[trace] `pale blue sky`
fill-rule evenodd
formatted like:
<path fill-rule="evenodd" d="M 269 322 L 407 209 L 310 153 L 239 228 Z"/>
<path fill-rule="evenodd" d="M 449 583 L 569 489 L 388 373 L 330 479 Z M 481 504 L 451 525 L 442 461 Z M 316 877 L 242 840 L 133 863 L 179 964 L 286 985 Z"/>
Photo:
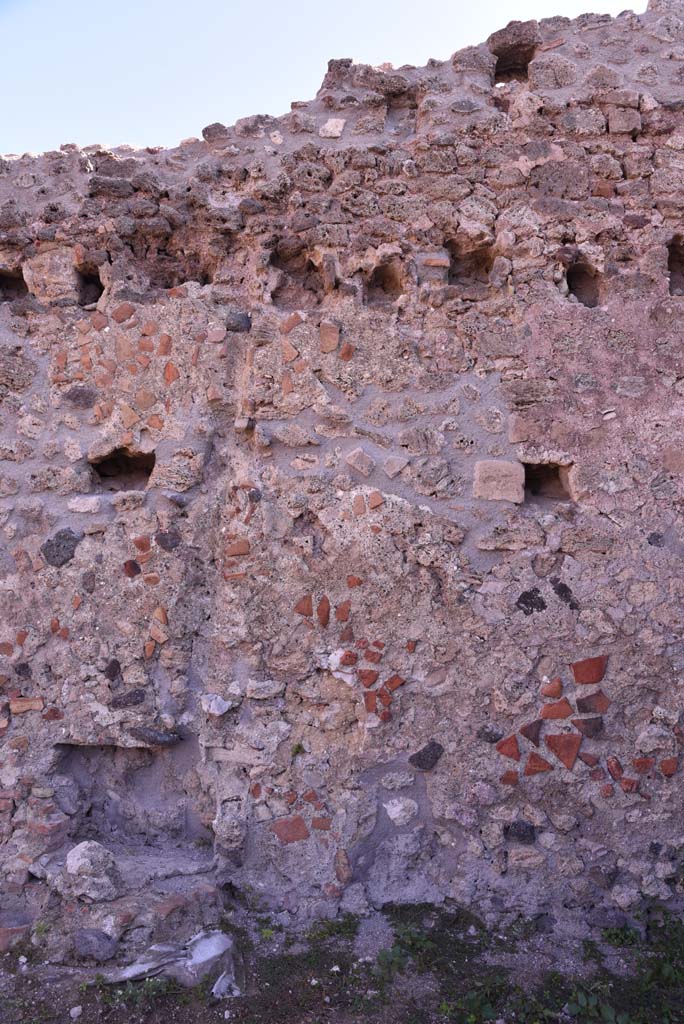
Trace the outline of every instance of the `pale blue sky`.
<path fill-rule="evenodd" d="M 52 150 L 64 142 L 171 146 L 217 120 L 227 124 L 252 113 L 283 114 L 292 100 L 311 99 L 319 87 L 329 57 L 350 57 L 364 63 L 424 64 L 429 57 L 444 59 L 461 47 L 479 42 L 514 17 L 521 20 L 559 15 L 573 17 L 587 10 L 615 14 L 626 8 L 625 0 L 373 0 L 263 0 L 251 3 L 237 0 L 0 0 L 2 115 L 0 119 L 0 153 Z"/>

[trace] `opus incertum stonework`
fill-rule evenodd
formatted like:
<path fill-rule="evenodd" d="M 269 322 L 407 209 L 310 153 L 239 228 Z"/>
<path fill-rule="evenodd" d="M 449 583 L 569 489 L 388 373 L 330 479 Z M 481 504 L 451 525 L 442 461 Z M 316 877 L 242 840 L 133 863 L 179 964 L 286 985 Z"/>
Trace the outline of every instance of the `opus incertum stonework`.
<path fill-rule="evenodd" d="M 108 937 L 123 957 L 160 935 L 187 937 L 219 920 L 225 899 L 258 896 L 261 905 L 301 921 L 405 901 L 457 902 L 492 922 L 543 912 L 566 931 L 608 911 L 634 913 L 649 899 L 677 907 L 684 864 L 682 681 L 684 666 L 684 4 L 655 0 L 646 13 L 515 23 L 445 61 L 395 70 L 333 60 L 315 101 L 293 103 L 289 114 L 214 125 L 172 150 L 65 146 L 41 156 L 8 157 L 0 168 L 0 948 L 22 941 L 38 919 L 50 921 L 55 958 L 85 929 Z"/>

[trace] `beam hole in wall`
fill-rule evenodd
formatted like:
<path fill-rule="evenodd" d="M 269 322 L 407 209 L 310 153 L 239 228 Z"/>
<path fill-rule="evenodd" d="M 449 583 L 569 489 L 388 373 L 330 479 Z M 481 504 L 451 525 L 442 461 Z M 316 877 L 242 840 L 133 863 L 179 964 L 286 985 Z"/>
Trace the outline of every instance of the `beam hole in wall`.
<path fill-rule="evenodd" d="M 568 267 L 566 277 L 569 294 L 575 296 L 578 302 L 589 308 L 596 308 L 600 303 L 600 275 L 587 262 L 577 261 Z"/>
<path fill-rule="evenodd" d="M 22 297 L 28 294 L 28 289 L 23 276 L 21 269 L 9 271 L 7 270 L 0 270 L 0 302 L 9 302 Z"/>
<path fill-rule="evenodd" d="M 450 254 L 450 264 L 448 276 L 448 283 L 456 287 L 463 293 L 463 297 L 479 298 L 484 297 L 485 291 L 489 286 L 489 275 L 492 268 L 493 258 L 491 251 L 487 246 L 468 252 L 463 253 L 458 242 L 454 241 L 448 241 L 445 246 Z"/>
<path fill-rule="evenodd" d="M 104 286 L 101 281 L 99 271 L 95 267 L 91 268 L 77 270 L 78 300 L 79 306 L 84 307 L 96 304 L 104 291 Z"/>
<path fill-rule="evenodd" d="M 103 491 L 145 490 L 156 462 L 155 453 L 132 452 L 127 448 L 121 447 L 113 450 L 107 455 L 101 458 L 90 462 L 95 481 Z"/>
<path fill-rule="evenodd" d="M 286 309 L 311 308 L 320 304 L 324 295 L 324 283 L 321 273 L 302 246 L 299 240 L 282 239 L 270 259 L 270 264 L 281 272 L 279 280 L 271 295 L 274 305 Z"/>
<path fill-rule="evenodd" d="M 403 292 L 403 273 L 401 265 L 397 259 L 375 267 L 367 281 L 365 292 L 365 300 L 367 305 L 382 305 L 394 302 Z"/>
<path fill-rule="evenodd" d="M 495 86 L 513 81 L 528 82 L 528 67 L 535 54 L 535 47 L 531 45 L 515 45 L 507 47 L 496 54 L 497 58 L 494 75 Z"/>
<path fill-rule="evenodd" d="M 546 499 L 566 501 L 572 500 L 569 482 L 569 474 L 570 466 L 553 463 L 524 463 L 525 479 L 525 499 Z"/>
<path fill-rule="evenodd" d="M 669 290 L 671 295 L 684 295 L 684 239 L 680 236 L 675 236 L 668 245 L 668 256 Z"/>

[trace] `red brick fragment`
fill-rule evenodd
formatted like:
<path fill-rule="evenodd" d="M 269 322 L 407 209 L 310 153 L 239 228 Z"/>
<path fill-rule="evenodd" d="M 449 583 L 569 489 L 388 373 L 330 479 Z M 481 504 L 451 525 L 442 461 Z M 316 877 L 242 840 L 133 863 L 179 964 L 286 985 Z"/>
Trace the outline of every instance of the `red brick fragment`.
<path fill-rule="evenodd" d="M 180 373 L 174 363 L 169 362 L 164 366 L 163 376 L 164 380 L 167 385 L 170 385 L 180 378 Z"/>
<path fill-rule="evenodd" d="M 112 319 L 117 323 L 123 323 L 135 313 L 135 306 L 129 302 L 123 302 L 112 311 Z"/>
<path fill-rule="evenodd" d="M 620 781 L 620 785 L 622 789 L 625 793 L 637 793 L 639 783 L 637 779 L 624 776 Z"/>
<path fill-rule="evenodd" d="M 553 770 L 553 766 L 543 758 L 535 752 L 531 752 L 524 770 L 524 776 L 529 777 L 541 773 Z"/>
<path fill-rule="evenodd" d="M 359 669 L 357 673 L 359 680 L 365 688 L 369 688 L 376 682 L 379 676 L 378 671 L 369 669 Z"/>
<path fill-rule="evenodd" d="M 618 759 L 614 755 L 607 758 L 607 769 L 612 778 L 617 781 L 621 779 L 623 775 L 623 769 Z"/>
<path fill-rule="evenodd" d="M 244 556 L 250 553 L 250 541 L 246 538 L 240 538 L 228 544 L 225 550 L 226 557 L 239 557 Z"/>
<path fill-rule="evenodd" d="M 366 650 L 363 656 L 365 660 L 369 661 L 374 664 L 378 664 L 382 659 L 382 655 L 380 652 L 372 650 Z"/>
<path fill-rule="evenodd" d="M 342 655 L 340 659 L 340 665 L 347 667 L 352 666 L 356 664 L 358 660 L 358 656 L 354 651 L 346 650 Z"/>
<path fill-rule="evenodd" d="M 311 594 L 307 594 L 300 599 L 294 607 L 295 613 L 307 617 L 313 617 L 313 598 Z"/>
<path fill-rule="evenodd" d="M 519 733 L 535 745 L 538 747 L 543 723 L 541 719 L 538 719 L 521 727 Z"/>
<path fill-rule="evenodd" d="M 347 625 L 340 634 L 340 642 L 345 643 L 351 642 L 354 638 L 353 629 L 351 625 Z"/>
<path fill-rule="evenodd" d="M 565 697 L 564 698 L 557 702 L 542 705 L 540 717 L 545 720 L 555 720 L 568 718 L 573 712 L 573 708 Z"/>
<path fill-rule="evenodd" d="M 313 816 L 311 823 L 313 828 L 318 830 L 329 831 L 331 828 L 332 822 L 330 818 L 321 816 Z"/>
<path fill-rule="evenodd" d="M 585 752 L 580 752 L 579 759 L 585 764 L 590 767 L 594 767 L 598 764 L 600 759 L 596 755 Z"/>
<path fill-rule="evenodd" d="M 516 761 L 520 761 L 520 751 L 518 741 L 516 735 L 512 735 L 499 741 L 496 745 L 497 752 Z"/>
<path fill-rule="evenodd" d="M 377 709 L 377 694 L 373 691 L 364 692 L 364 703 L 366 712 L 371 713 L 375 713 Z"/>
<path fill-rule="evenodd" d="M 355 347 L 348 342 L 345 342 L 339 350 L 339 359 L 346 362 L 351 360 L 355 351 Z"/>
<path fill-rule="evenodd" d="M 14 645 L 10 642 L 2 642 L 0 645 L 0 655 L 8 656 L 12 655 L 14 649 Z"/>
<path fill-rule="evenodd" d="M 582 736 L 571 733 L 563 733 L 545 736 L 545 742 L 548 747 L 568 770 L 573 770 L 582 741 Z"/>
<path fill-rule="evenodd" d="M 385 709 L 379 713 L 378 717 L 382 722 L 386 722 L 390 721 L 392 717 L 392 713 L 389 709 Z"/>
<path fill-rule="evenodd" d="M 601 781 L 605 780 L 606 776 L 606 771 L 602 768 L 598 767 L 593 769 L 590 773 L 590 779 L 593 781 Z"/>
<path fill-rule="evenodd" d="M 336 606 L 335 613 L 336 620 L 340 622 L 347 622 L 348 620 L 351 609 L 351 601 L 347 600 Z"/>
<path fill-rule="evenodd" d="M 362 585 L 363 579 L 355 575 L 347 575 L 347 586 L 350 588 L 354 588 Z"/>
<path fill-rule="evenodd" d="M 546 697 L 555 698 L 561 697 L 563 688 L 561 677 L 557 677 L 541 687 L 541 694 Z"/>
<path fill-rule="evenodd" d="M 614 794 L 614 785 L 608 783 L 600 787 L 600 795 L 605 798 L 611 798 Z"/>
<path fill-rule="evenodd" d="M 310 834 L 305 822 L 301 815 L 295 815 L 291 817 L 279 819 L 273 822 L 270 826 L 272 830 L 283 844 L 287 844 L 307 839 Z"/>
<path fill-rule="evenodd" d="M 147 535 L 142 535 L 133 538 L 133 543 L 137 550 L 144 552 L 148 552 L 151 547 L 151 538 Z"/>
<path fill-rule="evenodd" d="M 655 764 L 655 759 L 651 757 L 637 757 L 632 760 L 632 767 L 640 774 L 645 774 L 652 769 Z"/>
<path fill-rule="evenodd" d="M 249 792 L 251 796 L 255 799 L 259 799 L 261 795 L 262 789 L 261 785 L 259 783 L 255 783 L 250 786 Z"/>
<path fill-rule="evenodd" d="M 130 559 L 123 563 L 123 571 L 125 576 L 132 579 L 139 575 L 142 571 L 140 566 L 137 561 Z"/>
<path fill-rule="evenodd" d="M 22 646 L 25 642 L 29 635 L 27 630 L 22 630 L 18 631 L 15 638 L 17 645 Z"/>
<path fill-rule="evenodd" d="M 328 598 L 325 594 L 318 603 L 316 613 L 320 625 L 324 628 L 329 624 L 331 604 Z"/>
<path fill-rule="evenodd" d="M 393 692 L 403 685 L 405 684 L 405 680 L 397 674 L 394 674 L 385 681 L 385 687 L 391 692 Z"/>
<path fill-rule="evenodd" d="M 317 792 L 312 789 L 308 789 L 302 796 L 303 800 L 308 803 L 315 804 L 319 798 Z"/>
<path fill-rule="evenodd" d="M 55 707 L 48 707 L 41 716 L 44 721 L 56 721 L 64 719 L 64 713 L 59 709 Z"/>
<path fill-rule="evenodd" d="M 669 757 L 660 761 L 660 770 L 665 777 L 672 777 L 677 772 L 678 762 L 676 757 Z"/>
<path fill-rule="evenodd" d="M 500 778 L 500 782 L 505 785 L 514 786 L 518 784 L 519 780 L 519 776 L 517 771 L 513 770 L 508 770 L 502 774 Z"/>
<path fill-rule="evenodd" d="M 391 695 L 383 686 L 377 692 L 380 703 L 385 707 L 389 707 L 391 703 L 392 699 Z"/>
<path fill-rule="evenodd" d="M 583 685 L 588 685 L 600 683 L 604 677 L 609 656 L 603 655 L 581 660 L 570 665 L 574 678 L 576 684 Z"/>
<path fill-rule="evenodd" d="M 408 653 L 414 653 L 416 649 L 417 645 L 417 640 L 409 640 L 406 644 L 406 649 Z"/>

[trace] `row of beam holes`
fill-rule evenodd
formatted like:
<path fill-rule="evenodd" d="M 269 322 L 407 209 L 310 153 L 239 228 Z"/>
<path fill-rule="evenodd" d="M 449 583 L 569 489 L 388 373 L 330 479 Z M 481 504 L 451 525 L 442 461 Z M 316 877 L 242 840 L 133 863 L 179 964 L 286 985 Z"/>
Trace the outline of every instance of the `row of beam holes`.
<path fill-rule="evenodd" d="M 76 271 L 77 277 L 78 304 L 83 307 L 95 304 L 103 293 L 104 289 L 97 268 L 89 268 L 82 271 Z M 14 271 L 0 271 L 0 302 L 10 302 L 20 299 L 28 294 L 28 289 L 21 268 Z"/>

